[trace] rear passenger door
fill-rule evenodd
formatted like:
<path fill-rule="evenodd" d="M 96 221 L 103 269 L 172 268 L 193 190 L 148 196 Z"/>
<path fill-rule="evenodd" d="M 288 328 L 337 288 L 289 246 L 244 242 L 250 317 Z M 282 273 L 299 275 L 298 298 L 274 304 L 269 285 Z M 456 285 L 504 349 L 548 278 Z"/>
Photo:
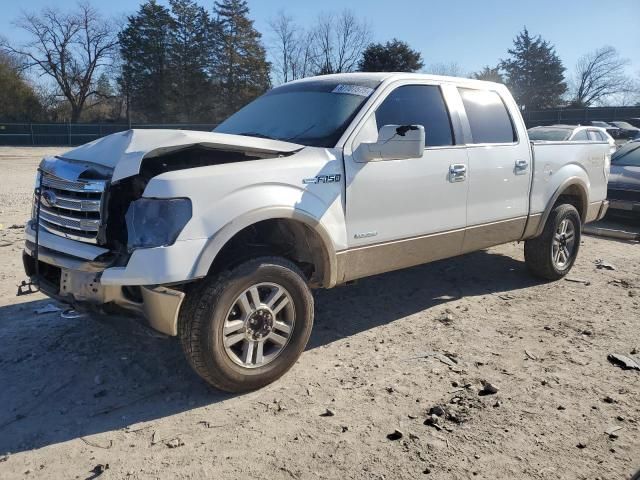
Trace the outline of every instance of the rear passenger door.
<path fill-rule="evenodd" d="M 469 190 L 467 204 L 467 228 L 463 245 L 463 251 L 470 251 L 521 238 L 527 219 L 529 207 L 529 193 L 532 168 L 530 146 L 525 138 L 519 138 L 515 121 L 511 117 L 504 100 L 497 91 L 468 88 L 458 88 L 466 114 L 463 124 L 466 128 L 469 177 Z"/>

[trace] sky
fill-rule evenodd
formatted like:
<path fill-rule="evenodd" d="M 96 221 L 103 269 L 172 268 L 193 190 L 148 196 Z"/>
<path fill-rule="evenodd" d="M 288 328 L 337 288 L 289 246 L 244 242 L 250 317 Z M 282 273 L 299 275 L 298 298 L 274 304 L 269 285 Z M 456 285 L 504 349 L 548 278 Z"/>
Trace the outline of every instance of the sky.
<path fill-rule="evenodd" d="M 495 66 L 500 58 L 505 58 L 514 38 L 525 25 L 531 33 L 540 35 L 552 43 L 570 73 L 580 56 L 607 44 L 616 48 L 622 56 L 630 61 L 628 72 L 637 78 L 640 74 L 640 0 L 616 0 L 610 3 L 599 0 L 420 0 L 414 1 L 364 0 L 325 0 L 319 1 L 297 0 L 248 0 L 252 18 L 268 45 L 270 38 L 268 22 L 281 10 L 296 19 L 301 26 L 310 27 L 321 12 L 338 12 L 347 7 L 369 22 L 374 40 L 383 42 L 395 38 L 408 42 L 411 47 L 421 52 L 426 65 L 438 63 L 457 63 L 465 73 L 477 71 L 486 65 Z M 12 25 L 12 21 L 24 10 L 33 11 L 52 6 L 62 9 L 74 8 L 76 0 L 0 0 L 0 34 L 17 42 L 24 40 L 24 34 Z M 138 0 L 89 0 L 106 15 L 119 17 L 136 12 Z M 200 4 L 210 9 L 214 0 L 198 0 Z"/>

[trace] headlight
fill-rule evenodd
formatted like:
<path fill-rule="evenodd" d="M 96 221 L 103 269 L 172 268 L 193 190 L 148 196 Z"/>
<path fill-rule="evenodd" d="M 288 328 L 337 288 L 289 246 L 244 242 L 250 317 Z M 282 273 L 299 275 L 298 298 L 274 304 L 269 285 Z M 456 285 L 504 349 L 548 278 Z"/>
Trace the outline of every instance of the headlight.
<path fill-rule="evenodd" d="M 174 199 L 152 199 L 142 198 L 131 203 L 125 217 L 128 235 L 128 249 L 147 248 L 172 245 L 192 215 L 192 209 L 191 200 L 182 198 Z"/>

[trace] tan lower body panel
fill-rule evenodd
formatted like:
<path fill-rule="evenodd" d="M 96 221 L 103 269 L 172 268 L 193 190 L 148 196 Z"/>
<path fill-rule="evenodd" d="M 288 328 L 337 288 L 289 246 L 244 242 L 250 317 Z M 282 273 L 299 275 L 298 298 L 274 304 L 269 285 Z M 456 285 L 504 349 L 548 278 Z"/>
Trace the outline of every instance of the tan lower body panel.
<path fill-rule="evenodd" d="M 606 213 L 610 202 L 606 201 L 601 201 L 593 202 L 588 205 L 585 221 L 584 223 L 588 223 L 602 219 Z"/>
<path fill-rule="evenodd" d="M 340 283 L 447 258 L 512 241 L 521 240 L 527 221 L 527 217 L 518 218 L 470 227 L 466 229 L 461 229 L 351 249 L 337 253 L 338 278 Z"/>
<path fill-rule="evenodd" d="M 540 225 L 542 221 L 543 217 L 543 213 L 531 214 L 526 224 L 525 233 L 524 231 L 523 239 L 528 239 L 534 237 L 538 233 Z"/>
<path fill-rule="evenodd" d="M 458 255 L 460 253 L 464 236 L 464 229 L 390 242 L 347 250 L 337 254 L 339 278 L 342 277 L 344 282 L 390 271 L 409 267 Z"/>
<path fill-rule="evenodd" d="M 520 240 L 523 236 L 527 220 L 527 216 L 503 221 L 494 222 L 476 226 L 468 227 L 465 232 L 462 253 L 467 253 L 508 242 Z"/>

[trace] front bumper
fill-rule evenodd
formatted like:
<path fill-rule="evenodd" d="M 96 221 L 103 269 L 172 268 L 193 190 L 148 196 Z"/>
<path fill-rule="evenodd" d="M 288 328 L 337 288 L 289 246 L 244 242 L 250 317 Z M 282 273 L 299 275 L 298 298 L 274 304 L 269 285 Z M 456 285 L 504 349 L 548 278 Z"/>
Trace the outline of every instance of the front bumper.
<path fill-rule="evenodd" d="M 125 267 L 111 267 L 113 260 L 106 250 L 77 242 L 78 246 L 66 243 L 71 240 L 61 239 L 54 235 L 45 233 L 41 228 L 39 233 L 38 266 L 36 270 L 35 249 L 35 233 L 30 223 L 27 227 L 27 237 L 23 254 L 25 273 L 39 286 L 41 291 L 49 296 L 80 310 L 110 315 L 122 314 L 144 318 L 151 327 L 167 335 L 177 336 L 177 321 L 179 312 L 185 293 L 176 288 L 168 288 L 157 283 L 145 282 L 135 283 L 133 274 L 129 276 L 130 283 L 118 283 L 115 279 L 122 278 L 122 274 L 130 271 L 129 264 Z M 120 276 L 112 274 L 110 282 L 104 282 L 105 276 L 110 272 L 118 272 Z M 156 271 L 158 266 L 154 268 L 150 263 L 149 270 Z M 148 281 L 151 277 L 138 276 Z M 107 252 L 96 255 L 102 251 Z"/>
<path fill-rule="evenodd" d="M 197 279 L 196 267 L 208 240 L 202 239 L 177 241 L 171 246 L 134 250 L 125 266 L 113 266 L 108 249 L 68 239 L 52 234 L 41 228 L 39 234 L 38 243 L 45 253 L 40 253 L 42 259 L 52 252 L 58 262 L 64 261 L 63 267 L 79 270 L 98 270 L 103 272 L 101 281 L 104 285 L 123 286 L 164 285 L 184 282 Z M 35 245 L 35 223 L 32 221 L 27 224 L 25 231 L 27 247 Z"/>

